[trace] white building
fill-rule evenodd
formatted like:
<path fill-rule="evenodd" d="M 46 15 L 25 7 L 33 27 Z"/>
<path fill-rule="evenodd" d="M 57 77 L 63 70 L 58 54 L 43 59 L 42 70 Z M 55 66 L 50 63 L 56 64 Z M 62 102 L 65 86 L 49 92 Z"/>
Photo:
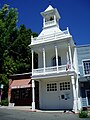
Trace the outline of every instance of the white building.
<path fill-rule="evenodd" d="M 50 4 L 47 9 L 43 12 L 41 12 L 41 14 L 43 17 L 43 29 L 39 35 L 38 37 L 34 38 L 32 37 L 30 46 L 32 51 L 32 91 L 33 97 L 32 106 L 32 110 L 35 110 L 35 91 L 34 93 L 35 85 L 35 81 L 38 81 L 39 83 L 39 108 L 42 109 L 58 109 L 63 110 L 68 109 L 73 110 L 76 114 L 77 112 L 77 110 L 80 109 L 80 105 L 78 97 L 78 74 L 77 55 L 76 47 L 75 45 L 71 35 L 70 34 L 68 28 L 64 31 L 61 31 L 59 27 L 59 22 L 60 16 L 56 8 L 53 8 Z M 34 69 L 34 52 L 38 54 L 38 68 L 36 69 Z"/>

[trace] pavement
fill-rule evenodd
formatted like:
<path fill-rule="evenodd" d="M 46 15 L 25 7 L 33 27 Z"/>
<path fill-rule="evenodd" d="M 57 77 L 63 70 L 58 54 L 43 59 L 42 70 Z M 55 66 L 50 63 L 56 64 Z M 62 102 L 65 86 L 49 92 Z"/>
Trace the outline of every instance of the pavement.
<path fill-rule="evenodd" d="M 30 106 L 0 106 L 0 108 L 10 109 L 21 110 L 27 111 L 38 112 L 56 112 L 65 113 L 65 111 L 61 110 L 43 110 L 35 109 L 35 111 L 32 111 L 32 107 Z M 71 111 L 66 111 L 66 113 L 74 113 Z"/>
<path fill-rule="evenodd" d="M 0 106 L 0 108 L 11 109 L 19 110 L 32 111 L 32 107 L 30 106 Z"/>
<path fill-rule="evenodd" d="M 68 111 L 60 110 L 43 110 L 35 109 L 35 111 L 32 111 L 32 106 L 0 106 L 0 108 L 11 109 L 16 110 L 20 110 L 32 112 L 40 112 L 53 113 L 61 113 L 74 114 L 74 112 L 72 111 L 66 110 Z M 89 114 L 90 116 L 90 113 Z"/>
<path fill-rule="evenodd" d="M 32 111 L 31 113 L 30 110 L 31 112 L 31 107 L 29 106 L 19 106 L 11 107 L 1 106 L 0 109 L 0 120 L 82 120 L 82 118 L 78 118 L 80 117 L 76 114 L 75 114 L 71 113 L 73 114 L 59 113 L 62 111 L 47 111 L 39 110 L 35 112 Z M 90 118 L 83 118 L 83 120 L 90 120 Z"/>

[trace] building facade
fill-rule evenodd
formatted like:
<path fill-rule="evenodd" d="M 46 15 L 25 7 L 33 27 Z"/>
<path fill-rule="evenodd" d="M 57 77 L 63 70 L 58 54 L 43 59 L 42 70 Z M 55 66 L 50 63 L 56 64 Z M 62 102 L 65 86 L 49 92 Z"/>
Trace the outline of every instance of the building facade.
<path fill-rule="evenodd" d="M 32 92 L 31 77 L 31 73 L 26 73 L 28 74 L 23 73 L 25 74 L 20 74 L 10 75 L 9 78 L 9 83 L 8 94 L 8 98 L 9 106 L 30 106 L 32 102 Z"/>
<path fill-rule="evenodd" d="M 35 81 L 38 81 L 39 83 L 39 108 L 42 109 L 59 109 L 63 110 L 67 109 L 72 110 L 76 113 L 77 113 L 77 110 L 80 109 L 80 104 L 78 86 L 78 69 L 77 52 L 76 47 L 73 40 L 68 28 L 64 31 L 61 30 L 59 26 L 59 22 L 60 16 L 57 9 L 52 7 L 50 4 L 47 9 L 43 12 L 41 12 L 42 18 L 43 16 L 43 29 L 41 32 L 38 37 L 33 38 L 33 35 L 31 38 L 31 42 L 30 46 L 32 51 L 32 110 L 35 110 Z M 34 52 L 37 53 L 38 57 L 38 68 L 36 69 L 34 69 Z"/>
<path fill-rule="evenodd" d="M 83 45 L 81 46 L 77 46 L 77 50 L 78 60 L 79 76 L 79 86 L 80 92 L 81 106 L 82 108 L 86 107 L 86 108 L 90 107 L 90 45 Z"/>

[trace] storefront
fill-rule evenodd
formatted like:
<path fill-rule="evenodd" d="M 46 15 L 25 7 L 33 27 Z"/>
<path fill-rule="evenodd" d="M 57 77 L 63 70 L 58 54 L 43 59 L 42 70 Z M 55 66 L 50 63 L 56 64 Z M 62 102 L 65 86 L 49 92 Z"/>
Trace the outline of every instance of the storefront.
<path fill-rule="evenodd" d="M 10 76 L 9 83 L 8 98 L 9 103 L 14 103 L 15 106 L 28 106 L 32 104 L 32 93 L 31 78 L 31 74 L 27 73 L 29 74 L 19 74 Z"/>

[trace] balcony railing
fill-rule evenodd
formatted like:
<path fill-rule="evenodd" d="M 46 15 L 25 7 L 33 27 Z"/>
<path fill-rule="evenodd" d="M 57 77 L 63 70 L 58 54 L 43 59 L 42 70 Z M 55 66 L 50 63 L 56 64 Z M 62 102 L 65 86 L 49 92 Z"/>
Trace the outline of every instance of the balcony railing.
<path fill-rule="evenodd" d="M 86 98 L 81 98 L 82 103 L 82 107 L 87 107 L 87 102 Z"/>
<path fill-rule="evenodd" d="M 47 36 L 43 37 L 45 36 L 37 37 L 32 38 L 31 43 L 31 44 L 35 44 L 44 42 L 49 41 L 53 41 L 58 40 L 64 37 L 70 36 L 70 34 L 68 30 L 67 30 L 53 34 L 45 35 Z"/>
<path fill-rule="evenodd" d="M 57 66 L 50 67 L 46 67 L 44 70 L 44 68 L 34 69 L 33 70 L 32 74 L 33 72 L 33 75 L 38 75 L 51 74 L 59 72 L 66 72 L 67 70 L 66 69 L 67 65 L 61 65 L 60 67 L 59 65 L 57 69 Z M 72 67 L 68 68 L 68 70 L 72 69 L 70 68 Z"/>

